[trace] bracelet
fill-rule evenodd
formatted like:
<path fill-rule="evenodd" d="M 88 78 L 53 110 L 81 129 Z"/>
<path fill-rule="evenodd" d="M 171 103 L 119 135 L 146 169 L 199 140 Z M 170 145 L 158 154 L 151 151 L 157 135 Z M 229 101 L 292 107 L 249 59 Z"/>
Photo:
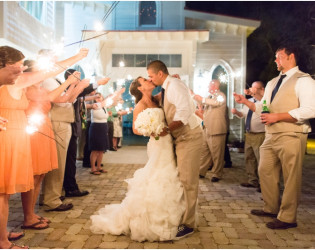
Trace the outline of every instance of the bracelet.
<path fill-rule="evenodd" d="M 206 101 L 206 98 L 202 98 L 202 103 L 203 105 Z"/>

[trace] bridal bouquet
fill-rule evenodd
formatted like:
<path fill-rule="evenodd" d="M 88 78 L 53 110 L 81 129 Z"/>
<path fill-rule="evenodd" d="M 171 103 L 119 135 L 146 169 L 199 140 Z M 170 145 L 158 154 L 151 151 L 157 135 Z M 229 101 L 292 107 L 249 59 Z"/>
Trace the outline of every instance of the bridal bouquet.
<path fill-rule="evenodd" d="M 145 136 L 149 136 L 154 135 L 156 140 L 160 139 L 159 138 L 158 134 L 159 135 L 162 131 L 165 126 L 166 125 L 162 122 L 163 120 L 161 117 L 161 113 L 159 109 L 157 108 L 148 108 L 139 113 L 137 118 L 135 122 L 135 127 L 139 132 Z"/>

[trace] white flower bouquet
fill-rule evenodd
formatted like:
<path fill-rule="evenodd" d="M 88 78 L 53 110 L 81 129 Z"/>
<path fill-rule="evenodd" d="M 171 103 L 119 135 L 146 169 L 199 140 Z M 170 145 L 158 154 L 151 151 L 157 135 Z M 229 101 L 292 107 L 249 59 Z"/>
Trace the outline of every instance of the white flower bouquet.
<path fill-rule="evenodd" d="M 158 135 L 162 132 L 165 125 L 163 122 L 163 118 L 161 116 L 162 114 L 158 108 L 148 108 L 139 113 L 137 118 L 135 122 L 135 127 L 139 132 L 145 136 L 149 136 L 153 135 L 157 141 L 159 139 Z"/>

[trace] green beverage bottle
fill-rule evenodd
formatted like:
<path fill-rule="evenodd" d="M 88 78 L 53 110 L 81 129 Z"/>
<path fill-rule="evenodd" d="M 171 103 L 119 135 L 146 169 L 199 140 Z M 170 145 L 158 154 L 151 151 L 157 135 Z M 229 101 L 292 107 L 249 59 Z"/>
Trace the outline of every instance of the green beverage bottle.
<path fill-rule="evenodd" d="M 263 105 L 261 114 L 262 113 L 270 113 L 270 112 L 267 106 L 266 101 L 267 100 L 263 100 Z"/>

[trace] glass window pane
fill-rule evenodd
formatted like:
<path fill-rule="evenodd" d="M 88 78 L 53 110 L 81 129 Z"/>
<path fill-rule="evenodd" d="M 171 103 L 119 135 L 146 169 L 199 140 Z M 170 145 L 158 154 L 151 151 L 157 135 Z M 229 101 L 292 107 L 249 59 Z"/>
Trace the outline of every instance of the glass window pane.
<path fill-rule="evenodd" d="M 159 60 L 163 62 L 164 62 L 164 64 L 168 67 L 170 67 L 170 55 L 166 54 L 160 54 L 159 56 Z"/>
<path fill-rule="evenodd" d="M 112 54 L 112 67 L 119 67 L 119 63 L 121 60 L 122 62 L 124 58 L 122 54 Z"/>
<path fill-rule="evenodd" d="M 124 57 L 125 67 L 134 67 L 135 65 L 135 61 L 134 63 L 135 57 L 135 55 L 133 54 L 125 54 Z"/>
<path fill-rule="evenodd" d="M 182 59 L 182 56 L 179 54 L 173 54 L 175 55 L 171 55 L 171 66 L 169 67 L 181 67 L 182 65 L 182 61 L 181 63 Z"/>
<path fill-rule="evenodd" d="M 136 57 L 136 67 L 146 67 L 147 63 L 146 62 L 146 55 L 144 54 L 137 54 Z"/>
<path fill-rule="evenodd" d="M 140 25 L 156 25 L 156 5 L 155 1 L 141 1 L 139 7 Z"/>
<path fill-rule="evenodd" d="M 148 54 L 147 57 L 147 64 L 148 64 L 153 61 L 160 59 L 159 58 L 157 54 Z"/>

